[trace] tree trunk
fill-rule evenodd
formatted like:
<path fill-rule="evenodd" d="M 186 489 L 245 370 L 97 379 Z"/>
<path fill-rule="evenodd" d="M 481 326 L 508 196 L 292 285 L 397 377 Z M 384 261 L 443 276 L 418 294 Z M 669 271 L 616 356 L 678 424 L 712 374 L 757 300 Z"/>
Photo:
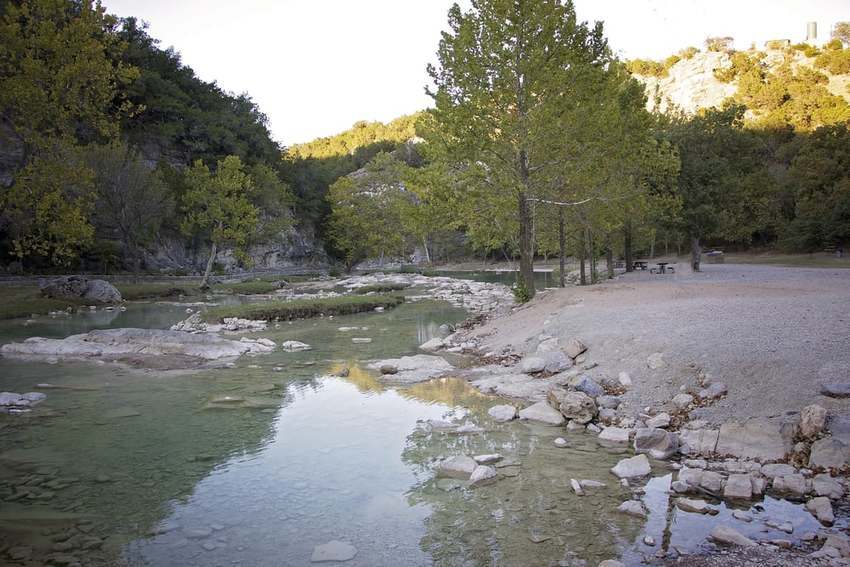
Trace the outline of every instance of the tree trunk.
<path fill-rule="evenodd" d="M 654 259 L 655 255 L 655 245 L 656 239 L 655 232 L 653 229 L 651 237 L 650 252 L 650 259 Z"/>
<path fill-rule="evenodd" d="M 203 290 L 209 289 L 209 285 L 208 282 L 210 275 L 217 253 L 217 244 L 213 241 L 212 243 L 210 256 L 208 260 L 204 275 L 201 282 L 200 287 Z"/>
<path fill-rule="evenodd" d="M 590 266 L 590 280 L 593 285 L 598 282 L 597 262 L 597 258 L 595 254 L 595 249 L 593 235 L 589 228 L 587 230 L 587 238 L 588 254 Z"/>
<path fill-rule="evenodd" d="M 566 242 L 565 225 L 563 208 L 559 208 L 558 226 L 559 248 L 559 268 L 560 272 L 559 283 L 559 287 L 564 288 L 565 284 L 566 252 Z"/>
<path fill-rule="evenodd" d="M 426 262 L 426 263 L 430 265 L 431 263 L 431 258 L 428 246 L 427 238 L 423 237 L 423 245 L 425 254 Z"/>
<path fill-rule="evenodd" d="M 579 245 L 580 253 L 580 285 L 584 286 L 587 285 L 587 279 L 585 266 L 586 252 L 586 242 L 585 235 L 584 231 L 581 231 L 580 241 Z"/>
<path fill-rule="evenodd" d="M 607 278 L 612 280 L 614 277 L 614 265 L 613 250 L 611 244 L 611 238 L 609 233 L 606 238 L 606 256 Z"/>
<path fill-rule="evenodd" d="M 624 256 L 627 272 L 631 272 L 634 270 L 632 244 L 632 238 L 631 221 L 627 220 L 624 225 Z"/>
<path fill-rule="evenodd" d="M 520 277 L 528 291 L 529 298 L 533 297 L 535 293 L 533 274 L 533 245 L 531 217 L 525 192 L 521 192 L 518 200 L 519 210 L 520 240 Z"/>
<path fill-rule="evenodd" d="M 699 237 L 692 237 L 691 244 L 691 262 L 693 271 L 697 272 L 700 271 L 701 253 L 701 248 L 700 241 Z"/>

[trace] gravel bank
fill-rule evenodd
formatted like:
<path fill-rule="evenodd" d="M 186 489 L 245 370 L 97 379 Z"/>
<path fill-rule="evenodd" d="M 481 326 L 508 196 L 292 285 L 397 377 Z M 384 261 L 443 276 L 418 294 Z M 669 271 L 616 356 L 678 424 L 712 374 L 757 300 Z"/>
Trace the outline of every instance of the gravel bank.
<path fill-rule="evenodd" d="M 623 401 L 635 409 L 671 399 L 682 387 L 695 383 L 697 369 L 704 369 L 713 379 L 727 383 L 730 395 L 710 407 L 699 410 L 703 418 L 715 423 L 748 416 L 776 416 L 817 401 L 835 415 L 850 409 L 850 400 L 827 399 L 819 394 L 819 385 L 827 381 L 850 381 L 850 271 L 838 269 L 812 269 L 730 264 L 704 266 L 704 272 L 694 273 L 679 263 L 676 274 L 660 276 L 642 272 L 624 275 L 603 285 L 550 290 L 540 294 L 536 300 L 507 317 L 494 319 L 474 331 L 484 341 L 484 350 L 499 350 L 508 346 L 522 353 L 533 351 L 541 332 L 566 339 L 578 335 L 590 346 L 590 360 L 600 363 L 599 370 L 615 377 L 623 370 L 631 375 L 634 385 Z M 650 370 L 646 358 L 656 352 L 663 353 L 664 368 Z"/>

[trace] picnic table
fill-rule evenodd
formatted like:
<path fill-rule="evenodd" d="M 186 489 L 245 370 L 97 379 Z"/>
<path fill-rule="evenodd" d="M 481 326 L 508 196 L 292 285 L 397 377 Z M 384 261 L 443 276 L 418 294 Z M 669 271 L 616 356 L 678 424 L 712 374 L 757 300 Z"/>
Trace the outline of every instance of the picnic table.
<path fill-rule="evenodd" d="M 648 266 L 648 262 L 646 261 L 634 261 L 633 265 L 633 269 L 636 270 L 647 270 Z"/>
<path fill-rule="evenodd" d="M 667 267 L 670 263 L 668 262 L 657 262 L 657 268 L 651 268 L 650 273 L 664 274 L 668 272 L 675 273 L 675 269 L 673 266 Z"/>

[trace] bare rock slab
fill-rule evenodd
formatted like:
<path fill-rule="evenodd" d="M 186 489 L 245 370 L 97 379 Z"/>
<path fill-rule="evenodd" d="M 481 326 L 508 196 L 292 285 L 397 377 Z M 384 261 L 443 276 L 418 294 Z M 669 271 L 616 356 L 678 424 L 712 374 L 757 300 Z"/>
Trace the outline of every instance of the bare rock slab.
<path fill-rule="evenodd" d="M 392 381 L 404 383 L 418 383 L 442 375 L 454 369 L 452 365 L 440 356 L 428 355 L 417 355 L 391 359 L 379 360 L 368 365 L 368 368 L 377 371 L 386 366 L 396 367 L 397 372 L 391 376 Z"/>
<path fill-rule="evenodd" d="M 465 480 L 469 479 L 479 465 L 473 458 L 463 455 L 458 456 L 450 457 L 439 462 L 436 467 L 436 472 L 438 477 L 455 478 Z"/>
<path fill-rule="evenodd" d="M 788 432 L 784 430 L 778 421 L 764 418 L 755 418 L 742 422 L 727 422 L 721 426 L 716 451 L 720 455 L 766 462 L 783 460 L 793 447 L 792 439 Z"/>
<path fill-rule="evenodd" d="M 809 462 L 809 468 L 820 469 L 828 469 L 832 468 L 839 469 L 850 463 L 850 445 L 833 437 L 829 436 L 812 443 Z"/>
<path fill-rule="evenodd" d="M 827 383 L 821 385 L 820 392 L 823 396 L 838 398 L 845 398 L 850 397 L 850 382 L 845 382 L 843 383 Z"/>
<path fill-rule="evenodd" d="M 488 409 L 488 415 L 494 420 L 498 422 L 507 422 L 517 418 L 517 410 L 515 406 L 509 405 L 496 405 Z"/>
<path fill-rule="evenodd" d="M 556 426 L 561 425 L 565 422 L 565 418 L 559 411 L 554 409 L 546 402 L 538 402 L 520 411 L 519 414 L 520 419 L 534 421 Z"/>
<path fill-rule="evenodd" d="M 324 544 L 316 546 L 313 551 L 311 558 L 311 562 L 317 563 L 322 562 L 343 562 L 353 559 L 357 554 L 358 550 L 352 544 L 345 542 L 336 540 L 332 540 Z"/>

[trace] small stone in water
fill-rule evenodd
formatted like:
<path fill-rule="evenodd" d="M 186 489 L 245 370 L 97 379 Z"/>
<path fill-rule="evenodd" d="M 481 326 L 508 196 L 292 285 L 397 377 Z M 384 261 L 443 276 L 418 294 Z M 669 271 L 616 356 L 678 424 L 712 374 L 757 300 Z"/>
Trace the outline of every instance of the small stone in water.
<path fill-rule="evenodd" d="M 567 447 L 568 444 L 567 440 L 561 437 L 559 437 L 554 440 L 554 444 L 556 447 L 563 448 Z"/>
<path fill-rule="evenodd" d="M 733 517 L 738 520 L 746 522 L 751 522 L 753 519 L 752 515 L 743 511 L 737 510 L 733 512 Z"/>
<path fill-rule="evenodd" d="M 325 544 L 319 545 L 314 548 L 311 558 L 311 562 L 322 562 L 347 561 L 355 557 L 358 551 L 354 546 L 346 542 L 336 540 L 332 540 Z"/>
<path fill-rule="evenodd" d="M 655 541 L 653 537 L 648 535 L 643 538 L 643 540 L 644 544 L 648 546 L 653 546 L 655 545 Z"/>

